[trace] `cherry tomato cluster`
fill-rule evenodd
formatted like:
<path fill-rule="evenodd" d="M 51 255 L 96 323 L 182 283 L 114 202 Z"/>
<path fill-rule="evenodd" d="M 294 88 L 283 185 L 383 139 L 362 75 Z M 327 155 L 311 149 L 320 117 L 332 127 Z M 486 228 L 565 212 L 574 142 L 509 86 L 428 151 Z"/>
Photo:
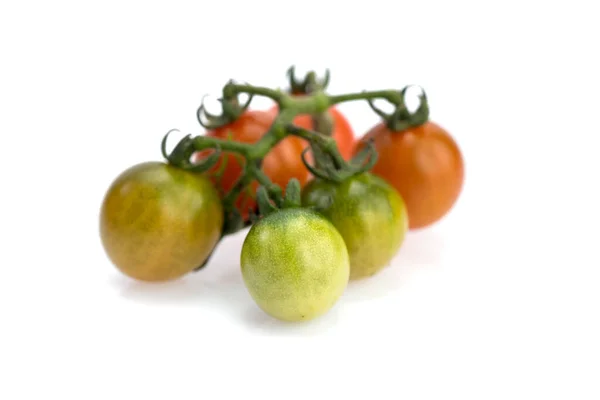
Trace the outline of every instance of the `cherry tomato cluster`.
<path fill-rule="evenodd" d="M 373 92 L 342 96 L 328 96 L 309 74 L 302 86 L 292 76 L 290 93 L 229 83 L 223 90 L 224 114 L 201 135 L 183 139 L 169 156 L 163 149 L 167 162 L 148 162 L 137 164 L 120 174 L 109 187 L 101 206 L 100 227 L 102 243 L 110 260 L 124 274 L 140 281 L 159 282 L 177 279 L 206 265 L 220 240 L 226 235 L 250 227 L 240 253 L 241 274 L 249 293 L 259 307 L 273 317 L 288 321 L 308 320 L 326 313 L 344 293 L 349 281 L 371 277 L 388 265 L 400 249 L 409 230 L 430 226 L 447 214 L 459 197 L 464 179 L 464 167 L 461 152 L 451 135 L 439 125 L 429 120 L 426 102 L 412 115 L 407 111 L 403 101 L 405 91 Z M 354 131 L 348 119 L 336 106 L 340 101 L 366 99 L 383 120 L 361 135 Z M 268 110 L 258 110 L 237 104 L 237 92 L 268 95 L 278 104 Z M 379 95 L 395 101 L 396 112 L 386 115 L 370 101 Z M 321 107 L 324 98 L 329 102 L 326 108 Z"/>

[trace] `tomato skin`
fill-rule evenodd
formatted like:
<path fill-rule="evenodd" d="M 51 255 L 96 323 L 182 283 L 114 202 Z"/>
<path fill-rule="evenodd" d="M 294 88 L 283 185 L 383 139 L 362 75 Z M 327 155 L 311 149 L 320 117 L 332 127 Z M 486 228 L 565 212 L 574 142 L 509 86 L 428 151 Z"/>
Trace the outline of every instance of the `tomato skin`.
<path fill-rule="evenodd" d="M 378 152 L 378 160 L 371 172 L 383 178 L 396 188 L 406 203 L 411 229 L 423 228 L 440 220 L 453 206 L 457 200 L 462 189 L 464 178 L 464 162 L 460 149 L 448 132 L 435 123 L 429 121 L 424 124 L 401 132 L 393 132 L 383 123 L 378 124 L 365 134 L 364 140 L 374 139 L 374 145 Z M 359 151 L 365 145 L 359 141 L 355 150 Z"/>
<path fill-rule="evenodd" d="M 102 244 L 109 258 L 116 268 L 129 277 L 143 281 L 158 282 L 176 279 L 199 267 L 208 257 L 220 238 L 223 222 L 223 210 L 218 194 L 212 184 L 204 175 L 191 173 L 160 162 L 146 162 L 131 167 L 120 174 L 111 184 L 103 200 L 100 215 L 100 235 Z"/>
<path fill-rule="evenodd" d="M 301 154 L 305 146 L 301 138 L 287 137 L 278 143 L 267 155 L 263 160 L 262 168 L 264 173 L 275 183 L 284 189 L 291 178 L 297 178 L 302 185 L 308 180 L 309 174 L 301 159 Z M 206 132 L 206 136 L 224 139 L 230 138 L 234 141 L 253 144 L 257 142 L 269 129 L 275 117 L 269 112 L 257 110 L 247 110 L 237 120 L 224 126 Z M 227 193 L 233 186 L 241 173 L 243 164 L 231 153 L 223 153 L 216 165 L 208 173 L 211 180 L 220 190 L 221 194 Z M 259 183 L 250 184 L 250 193 L 245 192 L 240 195 L 236 201 L 236 206 L 244 219 L 248 219 L 249 209 L 256 209 L 256 203 L 254 196 Z M 221 178 L 215 178 L 213 174 L 220 169 L 226 156 L 227 162 Z M 196 160 L 209 155 L 210 151 L 196 153 Z"/>
<path fill-rule="evenodd" d="M 355 280 L 372 276 L 388 265 L 402 245 L 408 229 L 408 218 L 405 205 L 402 198 L 394 188 L 382 179 L 369 173 L 365 173 L 349 178 L 338 184 L 333 182 L 316 179 L 308 183 L 302 193 L 302 204 L 306 207 L 321 207 L 320 212 L 330 220 L 343 237 L 349 252 L 351 271 L 350 279 Z M 333 200 L 326 208 L 322 208 L 327 198 Z"/>
<path fill-rule="evenodd" d="M 313 319 L 322 315 L 332 308 L 341 296 L 348 284 L 350 269 L 347 248 L 340 234 L 330 222 L 316 212 L 301 208 L 290 208 L 274 212 L 255 223 L 250 230 L 243 244 L 241 255 L 241 270 L 245 284 L 251 296 L 262 310 L 275 318 L 286 321 L 299 321 Z"/>

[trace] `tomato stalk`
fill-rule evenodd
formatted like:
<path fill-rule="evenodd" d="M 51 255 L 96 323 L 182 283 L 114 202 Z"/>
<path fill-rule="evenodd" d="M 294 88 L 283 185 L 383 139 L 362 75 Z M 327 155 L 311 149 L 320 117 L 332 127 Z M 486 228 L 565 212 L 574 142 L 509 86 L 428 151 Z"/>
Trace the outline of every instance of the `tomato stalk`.
<path fill-rule="evenodd" d="M 279 104 L 285 95 L 281 90 L 277 89 L 271 89 L 266 87 L 262 87 L 254 86 L 247 84 L 237 84 L 231 81 L 223 87 L 223 99 L 231 99 L 237 97 L 240 93 L 245 93 L 249 95 L 249 102 L 254 95 L 257 95 L 271 98 Z"/>
<path fill-rule="evenodd" d="M 326 137 L 331 137 L 333 125 L 333 122 L 329 114 L 327 112 L 312 116 L 314 130 Z M 315 144 L 313 140 L 306 138 L 310 143 L 310 149 L 313 155 L 315 166 L 321 168 L 325 168 L 333 161 L 338 159 L 338 157 L 341 158 L 341 154 L 338 151 L 334 156 L 334 160 L 330 159 L 320 146 Z M 335 144 L 334 140 L 331 141 Z"/>
<path fill-rule="evenodd" d="M 248 226 L 251 222 L 243 220 L 234 203 L 240 194 L 256 181 L 270 197 L 277 207 L 283 204 L 282 189 L 271 181 L 261 168 L 262 160 L 279 143 L 288 136 L 295 136 L 307 141 L 309 145 L 302 154 L 302 160 L 311 173 L 318 178 L 339 182 L 351 176 L 370 170 L 377 160 L 377 153 L 370 143 L 350 161 L 346 161 L 340 153 L 336 142 L 331 136 L 332 122 L 328 112 L 330 107 L 348 101 L 367 100 L 375 112 L 396 128 L 417 123 L 428 117 L 427 103 L 423 93 L 421 105 L 413 115 L 407 114 L 404 99 L 407 87 L 401 91 L 395 90 L 365 91 L 338 95 L 328 95 L 324 90 L 329 81 L 329 70 L 323 80 L 319 81 L 314 73 L 310 72 L 302 82 L 296 81 L 293 66 L 289 71 L 291 91 L 287 93 L 279 89 L 228 82 L 223 88 L 221 102 L 223 111 L 221 115 L 208 114 L 202 104 L 198 110 L 199 121 L 204 126 L 217 127 L 231 123 L 248 108 L 254 96 L 268 97 L 278 104 L 278 113 L 267 132 L 257 142 L 252 144 L 200 135 L 193 137 L 189 134 L 181 140 L 169 155 L 166 151 L 166 139 L 170 132 L 165 135 L 162 145 L 163 154 L 170 164 L 199 173 L 204 173 L 214 166 L 223 152 L 238 154 L 245 160 L 242 172 L 222 201 L 225 214 L 223 236 L 234 233 Z M 388 116 L 371 104 L 374 99 L 385 99 L 396 106 L 396 111 Z M 313 115 L 314 130 L 302 128 L 293 124 L 294 117 L 303 114 Z M 212 149 L 213 153 L 193 164 L 190 159 L 195 152 Z M 250 98 L 241 106 L 237 97 L 244 93 Z M 305 153 L 310 150 L 313 156 L 314 166 L 307 162 Z M 200 120 L 203 114 L 209 121 L 205 124 Z"/>
<path fill-rule="evenodd" d="M 330 75 L 327 69 L 325 77 L 320 83 L 314 71 L 309 72 L 302 83 L 297 82 L 294 75 L 294 69 L 290 75 L 290 85 L 292 94 L 307 94 L 324 93 L 326 87 L 329 82 Z M 326 136 L 331 137 L 333 132 L 334 124 L 333 119 L 327 110 L 322 112 L 311 114 L 312 125 L 314 130 Z M 310 143 L 310 147 L 314 157 L 315 167 L 323 169 L 328 168 L 333 160 L 324 153 L 321 146 L 313 144 L 313 141 L 308 138 L 306 138 Z M 304 164 L 307 164 L 303 157 Z"/>
<path fill-rule="evenodd" d="M 364 91 L 357 93 L 353 93 L 338 95 L 334 95 L 329 97 L 330 104 L 333 105 L 339 104 L 345 102 L 360 100 L 368 100 L 383 99 L 393 104 L 399 104 L 402 100 L 402 93 L 394 90 L 383 90 L 381 91 Z"/>

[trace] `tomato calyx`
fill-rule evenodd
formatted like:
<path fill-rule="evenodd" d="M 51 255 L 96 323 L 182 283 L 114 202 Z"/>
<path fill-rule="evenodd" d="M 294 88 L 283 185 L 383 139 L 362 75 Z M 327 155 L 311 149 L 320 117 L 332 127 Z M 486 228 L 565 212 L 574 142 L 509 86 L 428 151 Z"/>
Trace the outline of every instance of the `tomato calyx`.
<path fill-rule="evenodd" d="M 180 140 L 170 154 L 167 153 L 166 146 L 167 140 L 170 134 L 175 131 L 179 131 L 176 129 L 172 129 L 165 134 L 161 143 L 161 151 L 164 158 L 172 165 L 176 165 L 181 168 L 190 172 L 197 173 L 204 173 L 211 169 L 219 160 L 221 153 L 221 148 L 218 144 L 214 146 L 214 152 L 199 163 L 192 163 L 190 159 L 195 150 L 193 140 L 189 134 Z"/>
<path fill-rule="evenodd" d="M 288 69 L 287 74 L 289 81 L 289 90 L 290 94 L 295 96 L 300 95 L 304 95 L 313 93 L 317 91 L 324 91 L 328 85 L 330 80 L 330 70 L 326 68 L 324 77 L 320 80 L 317 77 L 316 73 L 313 71 L 309 71 L 301 81 L 297 80 L 295 73 L 295 66 L 292 66 Z"/>
<path fill-rule="evenodd" d="M 282 195 L 282 192 L 278 186 L 279 185 L 271 185 L 273 186 L 277 186 L 280 190 L 273 190 L 273 187 L 269 190 L 267 186 L 261 185 L 257 190 L 258 216 L 255 212 L 250 214 L 250 218 L 253 224 L 259 219 L 284 209 L 301 207 L 301 186 L 299 180 L 295 178 L 291 178 L 286 186 L 285 195 Z"/>
<path fill-rule="evenodd" d="M 248 108 L 252 100 L 253 94 L 248 94 L 248 98 L 245 103 L 240 104 L 238 96 L 236 93 L 232 93 L 227 89 L 233 85 L 233 81 L 231 81 L 223 88 L 223 96 L 217 100 L 221 103 L 222 112 L 219 116 L 208 112 L 206 109 L 205 103 L 206 95 L 202 98 L 201 103 L 196 113 L 199 124 L 204 128 L 209 130 L 216 129 L 236 121 Z"/>
<path fill-rule="evenodd" d="M 337 150 L 337 146 L 335 140 L 330 137 L 303 129 L 292 125 L 287 128 L 289 132 L 305 138 L 310 142 L 310 146 L 305 149 L 301 154 L 302 161 L 306 168 L 316 177 L 328 181 L 340 183 L 353 176 L 358 175 L 371 170 L 377 161 L 378 155 L 373 140 L 366 141 L 366 146 L 347 162 Z M 314 161 L 314 166 L 307 159 L 307 153 L 311 150 Z M 302 135 L 309 132 L 309 135 L 304 136 Z"/>
<path fill-rule="evenodd" d="M 407 109 L 405 98 L 408 90 L 411 86 L 406 86 L 400 91 L 400 95 L 397 102 L 391 102 L 396 107 L 392 113 L 386 113 L 376 106 L 374 104 L 372 99 L 367 99 L 368 104 L 375 113 L 383 119 L 390 130 L 397 132 L 404 131 L 410 128 L 422 125 L 428 121 L 429 117 L 429 108 L 426 94 L 424 90 L 421 90 L 421 94 L 419 96 L 420 103 L 418 108 L 412 113 Z"/>

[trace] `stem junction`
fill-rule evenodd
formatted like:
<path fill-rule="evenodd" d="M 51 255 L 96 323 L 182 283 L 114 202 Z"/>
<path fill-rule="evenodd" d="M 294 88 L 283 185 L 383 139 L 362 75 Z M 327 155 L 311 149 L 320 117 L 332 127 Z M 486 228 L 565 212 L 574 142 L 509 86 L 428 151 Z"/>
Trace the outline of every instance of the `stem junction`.
<path fill-rule="evenodd" d="M 412 115 L 407 111 L 404 99 L 407 88 L 400 90 L 383 90 L 334 95 L 325 94 L 325 90 L 330 78 L 329 69 L 320 82 L 312 71 L 301 81 L 297 80 L 292 66 L 288 71 L 290 86 L 289 94 L 281 90 L 230 81 L 223 87 L 220 103 L 223 111 L 219 116 L 206 112 L 203 100 L 197 112 L 199 122 L 206 130 L 229 125 L 247 111 L 254 96 L 270 97 L 278 106 L 278 113 L 267 132 L 256 143 L 251 144 L 201 135 L 192 137 L 188 135 L 181 139 L 169 155 L 166 150 L 166 142 L 171 130 L 164 136 L 161 147 L 163 156 L 170 164 L 195 173 L 205 173 L 215 166 L 224 152 L 233 153 L 244 159 L 243 169 L 231 189 L 222 198 L 225 215 L 222 236 L 230 235 L 250 225 L 259 218 L 279 207 L 299 205 L 300 186 L 297 180 L 291 180 L 286 188 L 284 197 L 282 188 L 272 182 L 262 169 L 262 160 L 279 142 L 289 136 L 299 137 L 310 144 L 301 155 L 305 167 L 317 178 L 339 182 L 349 177 L 370 170 L 377 160 L 377 152 L 371 142 L 350 161 L 344 160 L 339 151 L 336 142 L 332 137 L 333 124 L 328 111 L 330 107 L 347 101 L 366 100 L 374 111 L 394 130 L 400 130 L 426 122 L 429 112 L 425 92 L 421 96 L 421 105 Z M 258 182 L 259 186 L 257 193 L 258 210 L 251 210 L 250 219 L 244 220 L 235 206 L 236 198 L 254 182 Z M 301 128 L 293 124 L 294 118 L 301 114 L 311 114 L 315 130 Z M 385 100 L 395 105 L 395 111 L 387 115 L 372 103 L 377 99 Z M 208 149 L 215 150 L 202 160 L 193 163 L 189 160 L 197 152 Z M 307 151 L 312 151 L 314 166 L 306 160 Z M 238 99 L 244 93 L 249 99 L 241 105 Z"/>

